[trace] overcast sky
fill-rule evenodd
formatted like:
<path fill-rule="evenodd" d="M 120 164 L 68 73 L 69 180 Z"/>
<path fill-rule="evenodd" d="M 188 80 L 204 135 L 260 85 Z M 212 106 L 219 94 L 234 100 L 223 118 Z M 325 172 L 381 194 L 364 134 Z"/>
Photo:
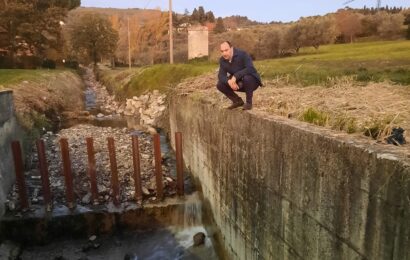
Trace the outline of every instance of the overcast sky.
<path fill-rule="evenodd" d="M 239 15 L 246 16 L 250 19 L 262 22 L 279 21 L 285 22 L 298 20 L 302 16 L 322 15 L 336 10 L 345 7 L 344 3 L 348 0 L 245 0 L 173 0 L 173 10 L 179 13 L 183 13 L 186 8 L 190 13 L 195 8 L 199 6 L 203 6 L 206 12 L 212 10 L 216 17 L 223 16 Z M 126 8 L 143 8 L 152 9 L 159 7 L 163 10 L 168 10 L 168 0 L 99 0 L 81 0 L 82 6 L 87 7 L 103 7 Z M 360 8 L 364 6 L 372 7 L 376 7 L 376 0 L 355 0 L 347 5 L 354 8 Z M 410 8 L 410 0 L 382 0 L 382 6 L 398 6 Z"/>

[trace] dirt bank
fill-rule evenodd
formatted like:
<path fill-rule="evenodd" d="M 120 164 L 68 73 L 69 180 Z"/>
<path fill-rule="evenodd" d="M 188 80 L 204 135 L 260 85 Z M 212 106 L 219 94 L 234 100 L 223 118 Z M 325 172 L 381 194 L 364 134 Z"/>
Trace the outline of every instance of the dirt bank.
<path fill-rule="evenodd" d="M 61 113 L 65 111 L 83 111 L 84 103 L 83 83 L 80 76 L 74 72 L 65 70 L 58 73 L 49 74 L 45 73 L 44 77 L 33 80 L 26 80 L 17 84 L 6 86 L 13 90 L 14 101 L 16 112 L 19 122 L 26 130 L 31 131 L 44 128 L 51 127 L 52 122 L 58 120 Z"/>

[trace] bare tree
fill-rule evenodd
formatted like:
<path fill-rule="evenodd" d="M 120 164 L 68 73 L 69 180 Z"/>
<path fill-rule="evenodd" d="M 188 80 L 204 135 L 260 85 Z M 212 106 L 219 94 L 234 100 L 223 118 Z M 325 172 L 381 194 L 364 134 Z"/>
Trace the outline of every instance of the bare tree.
<path fill-rule="evenodd" d="M 362 25 L 360 15 L 349 10 L 341 10 L 336 13 L 336 20 L 338 29 L 346 41 L 353 42 L 355 37 L 362 32 Z"/>

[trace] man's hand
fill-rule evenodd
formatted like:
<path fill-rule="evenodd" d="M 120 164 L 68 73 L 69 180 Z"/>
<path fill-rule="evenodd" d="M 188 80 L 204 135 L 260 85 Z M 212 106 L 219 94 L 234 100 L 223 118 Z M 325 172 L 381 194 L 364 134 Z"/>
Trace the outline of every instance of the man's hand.
<path fill-rule="evenodd" d="M 232 78 L 228 80 L 228 83 L 230 87 L 234 90 L 238 90 L 239 88 L 238 84 L 236 83 L 236 79 L 234 75 Z"/>

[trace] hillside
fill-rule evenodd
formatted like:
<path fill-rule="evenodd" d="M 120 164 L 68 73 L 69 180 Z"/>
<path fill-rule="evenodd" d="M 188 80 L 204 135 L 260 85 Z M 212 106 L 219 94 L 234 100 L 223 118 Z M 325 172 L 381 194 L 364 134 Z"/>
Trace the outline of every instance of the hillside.
<path fill-rule="evenodd" d="M 335 130 L 368 135 L 381 141 L 395 125 L 402 127 L 406 130 L 410 129 L 410 62 L 410 41 L 375 42 L 321 46 L 318 52 L 311 48 L 302 48 L 299 56 L 259 61 L 254 64 L 262 75 L 265 86 L 255 92 L 254 110 L 266 112 L 331 128 Z M 194 64 L 158 65 L 131 70 L 123 69 L 101 71 L 101 78 L 120 99 L 137 95 L 153 89 L 164 91 L 173 88 L 184 94 L 192 93 L 203 97 L 211 103 L 220 106 L 225 106 L 229 103 L 215 88 L 217 80 L 216 73 L 218 66 L 214 63 L 192 63 Z"/>
<path fill-rule="evenodd" d="M 389 81 L 393 83 L 410 86 L 410 41 L 378 41 L 376 42 L 328 45 L 323 46 L 316 50 L 311 47 L 301 49 L 299 55 L 292 57 L 263 60 L 254 62 L 264 81 L 276 85 L 294 85 L 305 86 L 318 85 L 328 87 L 341 82 L 349 84 L 365 84 L 369 82 L 376 82 Z M 129 69 L 119 69 L 111 70 L 107 68 L 101 71 L 102 79 L 110 86 L 111 90 L 123 98 L 127 96 L 138 94 L 150 89 L 165 89 L 169 86 L 174 86 L 186 78 L 208 73 L 212 71 L 216 71 L 218 67 L 216 62 L 208 62 L 171 65 L 165 64 Z"/>
<path fill-rule="evenodd" d="M 161 12 L 160 10 L 148 9 L 141 9 L 137 8 L 127 9 L 105 8 L 80 7 L 73 10 L 69 12 L 67 20 L 67 24 L 71 23 L 76 19 L 83 14 L 88 13 L 96 13 L 108 16 L 108 17 L 113 16 L 117 16 L 121 20 L 125 20 L 131 17 L 137 18 L 137 21 L 141 24 L 145 23 L 150 20 L 157 19 Z"/>

